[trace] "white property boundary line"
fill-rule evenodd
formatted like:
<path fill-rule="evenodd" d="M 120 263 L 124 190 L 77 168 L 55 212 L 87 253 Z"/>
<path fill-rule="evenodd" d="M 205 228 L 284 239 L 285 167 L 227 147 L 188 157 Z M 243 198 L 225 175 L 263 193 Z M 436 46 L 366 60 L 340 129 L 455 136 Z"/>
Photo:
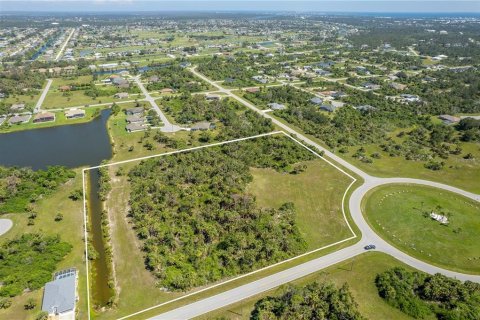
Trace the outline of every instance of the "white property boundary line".
<path fill-rule="evenodd" d="M 84 209 L 84 226 L 85 248 L 85 260 L 87 276 L 87 297 L 88 319 L 90 320 L 90 298 L 89 275 L 88 247 L 87 216 L 85 172 L 90 170 L 133 162 L 170 155 L 188 152 L 205 148 L 217 146 L 264 137 L 272 136 L 278 134 L 282 134 L 309 151 L 313 154 L 338 170 L 353 180 L 346 189 L 343 195 L 341 207 L 343 217 L 352 235 L 351 237 L 333 243 L 304 253 L 294 257 L 290 258 L 251 272 L 214 284 L 210 286 L 167 301 L 125 316 L 117 319 L 122 320 L 166 305 L 192 296 L 209 290 L 229 283 L 238 280 L 283 264 L 334 246 L 353 239 L 357 238 L 357 234 L 355 233 L 348 220 L 345 211 L 345 199 L 348 192 L 357 179 L 343 169 L 333 163 L 325 158 L 310 147 L 304 144 L 287 133 L 283 131 L 275 131 L 273 132 L 221 142 L 158 154 L 126 160 L 116 162 L 107 164 L 89 167 L 82 170 L 83 193 Z"/>

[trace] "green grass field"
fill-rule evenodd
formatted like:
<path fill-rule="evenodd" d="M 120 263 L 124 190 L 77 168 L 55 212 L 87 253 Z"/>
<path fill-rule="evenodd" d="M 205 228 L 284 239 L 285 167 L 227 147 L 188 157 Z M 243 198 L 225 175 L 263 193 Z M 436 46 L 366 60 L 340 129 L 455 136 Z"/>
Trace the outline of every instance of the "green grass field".
<path fill-rule="evenodd" d="M 480 204 L 474 201 L 449 192 L 429 187 L 409 185 L 388 185 L 379 187 L 371 191 L 363 201 L 362 206 L 367 219 L 376 232 L 393 245 L 412 256 L 430 263 L 452 270 L 467 273 L 480 274 Z M 448 217 L 449 225 L 443 225 L 428 216 L 433 211 Z"/>
<path fill-rule="evenodd" d="M 81 200 L 77 201 L 72 201 L 68 197 L 73 190 L 82 188 L 82 179 L 81 170 L 77 168 L 75 178 L 61 187 L 52 195 L 41 200 L 36 207 L 36 211 L 38 215 L 33 226 L 28 226 L 28 213 L 10 213 L 1 217 L 13 219 L 14 225 L 5 235 L 0 236 L 0 242 L 10 239 L 25 233 L 39 232 L 49 235 L 60 234 L 62 240 L 67 242 L 73 245 L 72 250 L 57 267 L 58 270 L 74 267 L 79 271 L 78 291 L 79 299 L 77 310 L 79 310 L 78 319 L 86 319 L 86 280 L 84 254 L 83 227 L 83 203 Z M 25 293 L 12 299 L 12 306 L 7 309 L 0 309 L 0 319 L 33 320 L 40 311 L 43 294 L 43 289 Z M 37 305 L 33 310 L 26 311 L 23 306 L 30 297 L 36 301 Z M 64 219 L 58 222 L 53 221 L 58 212 L 63 213 Z"/>
<path fill-rule="evenodd" d="M 386 270 L 394 267 L 401 266 L 411 271 L 412 269 L 395 259 L 385 254 L 376 252 L 369 252 L 335 265 L 326 269 L 295 281 L 291 284 L 302 286 L 315 281 L 332 281 L 338 286 L 348 283 L 350 289 L 359 307 L 359 310 L 364 317 L 371 320 L 382 320 L 386 319 L 399 320 L 413 319 L 398 310 L 388 305 L 384 300 L 379 297 L 377 289 L 374 283 L 376 275 Z M 196 318 L 196 320 L 202 320 L 213 319 L 222 317 L 232 320 L 243 320 L 250 319 L 250 314 L 254 307 L 255 302 L 266 296 L 281 294 L 282 287 L 261 294 L 240 302 Z"/>
<path fill-rule="evenodd" d="M 259 206 L 277 208 L 286 202 L 293 202 L 297 212 L 297 222 L 302 235 L 308 244 L 308 250 L 312 250 L 331 243 L 350 237 L 351 234 L 343 217 L 341 209 L 342 199 L 344 193 L 350 183 L 351 179 L 322 160 L 318 159 L 304 163 L 308 166 L 305 172 L 297 175 L 290 175 L 277 172 L 271 169 L 262 169 L 252 168 L 251 171 L 254 177 L 253 181 L 249 186 L 247 191 L 255 195 Z"/>
<path fill-rule="evenodd" d="M 276 207 L 287 201 L 293 201 L 297 207 L 299 227 L 309 246 L 309 250 L 347 238 L 351 235 L 341 214 L 341 203 L 344 191 L 350 183 L 350 179 L 321 159 L 305 162 L 309 165 L 306 171 L 298 175 L 285 175 L 271 170 L 257 169 L 252 169 L 254 180 L 248 191 L 256 195 L 260 205 Z M 107 202 L 112 229 L 112 239 L 115 269 L 119 295 L 117 308 L 97 315 L 100 319 L 112 319 L 169 300 L 184 294 L 164 292 L 157 287 L 155 279 L 145 268 L 143 254 L 140 249 L 141 244 L 138 240 L 127 217 L 128 211 L 129 188 L 127 176 L 114 176 L 120 166 L 112 166 L 111 171 L 113 189 Z M 136 135 L 126 133 L 122 128 L 123 112 L 110 119 L 109 125 L 115 127 L 110 130 L 114 140 L 117 152 L 113 158 L 117 160 L 167 151 L 164 147 L 158 147 L 155 152 L 145 150 L 137 141 L 144 133 Z M 128 172 L 136 163 L 121 164 L 124 172 Z M 125 151 L 126 146 L 130 144 L 136 145 L 133 152 Z M 329 249 L 304 258 L 309 260 L 315 256 L 327 253 Z M 291 263 L 301 263 L 301 259 Z M 317 192 L 321 192 L 322 196 L 318 197 Z M 280 270 L 272 268 L 271 272 Z M 233 282 L 225 287 L 233 286 Z M 322 181 L 319 188 L 318 181 Z M 124 146 L 117 149 L 120 144 Z M 262 192 L 267 189 L 267 193 Z"/>

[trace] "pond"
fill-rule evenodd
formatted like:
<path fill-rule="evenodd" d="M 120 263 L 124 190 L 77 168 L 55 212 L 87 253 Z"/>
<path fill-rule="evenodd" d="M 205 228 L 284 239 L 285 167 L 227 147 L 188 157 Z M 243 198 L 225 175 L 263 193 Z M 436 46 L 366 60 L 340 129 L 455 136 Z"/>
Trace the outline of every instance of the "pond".
<path fill-rule="evenodd" d="M 35 170 L 44 169 L 48 166 L 53 165 L 60 165 L 72 168 L 88 165 L 91 166 L 100 164 L 102 160 L 111 158 L 112 154 L 112 150 L 109 137 L 106 126 L 106 123 L 110 114 L 110 110 L 106 109 L 101 112 L 100 116 L 89 122 L 81 124 L 69 125 L 5 133 L 0 133 L 0 166 L 7 166 L 30 167 Z"/>
<path fill-rule="evenodd" d="M 44 169 L 52 165 L 60 165 L 72 168 L 84 166 L 96 166 L 103 160 L 112 158 L 112 150 L 106 124 L 111 112 L 109 108 L 101 112 L 100 116 L 87 123 L 36 129 L 0 134 L 0 166 L 7 166 L 30 167 L 35 170 Z M 88 213 L 91 226 L 91 235 L 92 245 L 98 254 L 97 258 L 91 264 L 94 270 L 92 285 L 92 294 L 94 302 L 97 306 L 102 306 L 107 304 L 112 294 L 108 284 L 108 269 L 101 225 L 103 205 L 98 196 L 98 170 L 92 170 L 88 178 Z"/>

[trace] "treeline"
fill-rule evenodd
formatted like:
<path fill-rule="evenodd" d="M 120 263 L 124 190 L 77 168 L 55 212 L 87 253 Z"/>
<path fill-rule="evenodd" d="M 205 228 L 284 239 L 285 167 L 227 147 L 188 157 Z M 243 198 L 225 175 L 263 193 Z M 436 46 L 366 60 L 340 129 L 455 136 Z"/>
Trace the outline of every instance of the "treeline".
<path fill-rule="evenodd" d="M 444 166 L 444 160 L 448 159 L 451 154 L 458 155 L 462 153 L 461 141 L 476 141 L 480 135 L 479 129 L 474 119 L 462 120 L 462 125 L 454 127 L 432 122 L 431 116 L 422 114 L 426 108 L 424 104 L 405 104 L 386 99 L 371 92 L 364 93 L 345 88 L 347 95 L 342 100 L 346 105 L 329 114 L 320 110 L 319 106 L 313 104 L 310 100 L 312 96 L 290 86 L 265 88 L 255 93 L 245 93 L 245 97 L 261 106 L 271 102 L 277 102 L 284 103 L 287 108 L 283 110 L 275 110 L 274 114 L 301 129 L 306 133 L 312 135 L 325 142 L 329 147 L 342 153 L 349 153 L 348 147 L 360 147 L 352 156 L 364 162 L 369 163 L 373 162 L 375 158 L 381 157 L 380 153 L 366 154 L 363 145 L 372 144 L 376 145 L 389 156 L 394 157 L 403 156 L 406 160 L 423 161 L 428 169 L 439 170 Z M 358 110 L 353 107 L 369 105 L 370 109 Z M 396 136 L 392 137 L 393 131 L 399 131 Z"/>
<path fill-rule="evenodd" d="M 155 68 L 144 73 L 143 78 L 148 81 L 150 77 L 155 76 L 159 77 L 157 81 L 150 81 L 147 86 L 148 91 L 160 90 L 166 88 L 170 88 L 182 93 L 187 93 L 205 91 L 209 89 L 209 85 L 202 81 L 194 79 L 193 75 L 189 71 L 177 64 L 175 65 L 171 65 L 160 68 Z"/>
<path fill-rule="evenodd" d="M 434 315 L 437 319 L 446 320 L 478 320 L 480 316 L 480 285 L 476 283 L 468 281 L 464 282 L 441 275 L 442 274 L 428 275 L 417 272 L 409 272 L 402 268 L 395 268 L 382 273 L 377 276 L 375 282 L 380 296 L 390 304 L 413 318 L 419 319 Z"/>
<path fill-rule="evenodd" d="M 255 198 L 246 192 L 246 185 L 253 180 L 249 167 L 273 168 L 278 171 L 296 173 L 294 163 L 312 159 L 313 155 L 285 137 L 267 137 L 144 161 L 129 172 L 131 185 L 130 202 L 130 216 L 133 220 L 138 237 L 142 240 L 146 266 L 158 279 L 160 286 L 170 290 L 186 290 L 228 277 L 247 272 L 293 256 L 306 250 L 306 243 L 299 232 L 295 220 L 295 210 L 292 203 L 287 203 L 276 209 L 261 209 L 257 207 Z"/>
<path fill-rule="evenodd" d="M 276 319 L 288 320 L 293 319 L 302 319 L 361 320 L 366 319 L 358 312 L 358 306 L 353 297 L 347 284 L 337 289 L 333 283 L 321 283 L 316 282 L 306 285 L 305 287 L 291 286 L 285 290 L 281 296 L 268 296 L 256 302 L 250 317 L 251 320 Z"/>
<path fill-rule="evenodd" d="M 254 92 L 253 93 L 247 92 L 243 95 L 248 99 L 258 106 L 266 108 L 268 103 L 279 103 L 294 107 L 297 106 L 304 106 L 310 104 L 309 100 L 315 96 L 313 95 L 297 89 L 292 86 L 283 86 L 279 87 L 261 88 L 260 91 Z"/>
<path fill-rule="evenodd" d="M 75 178 L 75 172 L 60 166 L 52 166 L 45 170 L 34 171 L 28 168 L 10 168 L 0 167 L 0 214 L 8 213 L 27 212 L 32 210 L 32 204 L 44 196 L 52 193 L 61 185 L 70 179 Z"/>
<path fill-rule="evenodd" d="M 216 124 L 221 127 L 219 132 L 215 139 L 221 141 L 236 138 L 255 135 L 272 131 L 274 128 L 271 120 L 260 116 L 251 110 L 248 110 L 237 102 L 229 98 L 225 98 L 218 100 L 208 101 L 201 95 L 183 95 L 179 97 L 165 98 L 162 101 L 165 111 L 173 116 L 176 122 L 183 124 L 189 124 L 201 121 L 208 121 Z"/>
<path fill-rule="evenodd" d="M 33 72 L 28 69 L 14 68 L 5 71 L 0 73 L 0 92 L 5 94 L 8 97 L 14 95 L 20 95 L 25 94 L 29 95 L 33 94 L 37 94 L 38 90 L 42 89 L 45 80 L 45 76 L 37 72 Z"/>
<path fill-rule="evenodd" d="M 0 297 L 13 297 L 21 294 L 26 290 L 35 290 L 44 286 L 46 282 L 52 280 L 52 274 L 56 269 L 57 264 L 71 251 L 72 245 L 61 241 L 59 236 L 46 236 L 39 234 L 27 234 L 21 236 L 5 242 L 0 247 L 0 277 L 2 285 L 0 287 Z"/>

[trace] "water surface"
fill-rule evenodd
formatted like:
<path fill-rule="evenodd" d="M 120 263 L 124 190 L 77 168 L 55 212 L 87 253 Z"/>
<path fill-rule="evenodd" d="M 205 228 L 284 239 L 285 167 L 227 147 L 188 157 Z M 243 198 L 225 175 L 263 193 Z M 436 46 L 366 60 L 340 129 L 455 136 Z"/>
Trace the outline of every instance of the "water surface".
<path fill-rule="evenodd" d="M 73 168 L 86 165 L 91 166 L 100 164 L 102 160 L 111 158 L 112 154 L 112 150 L 109 137 L 106 126 L 106 123 L 110 114 L 110 110 L 106 109 L 101 112 L 100 116 L 89 122 L 81 124 L 67 125 L 6 133 L 0 133 L 0 166 L 30 167 L 35 170 L 40 169 L 44 169 L 48 166 L 55 165 L 61 165 L 69 168 Z"/>

